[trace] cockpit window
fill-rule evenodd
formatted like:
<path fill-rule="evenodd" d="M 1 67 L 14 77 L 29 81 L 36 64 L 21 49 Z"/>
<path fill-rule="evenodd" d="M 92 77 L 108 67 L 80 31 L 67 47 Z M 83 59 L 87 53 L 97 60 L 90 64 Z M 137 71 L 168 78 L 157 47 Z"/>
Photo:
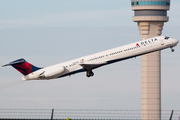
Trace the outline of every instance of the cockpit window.
<path fill-rule="evenodd" d="M 164 39 L 168 40 L 170 38 L 168 37 L 166 35 Z"/>

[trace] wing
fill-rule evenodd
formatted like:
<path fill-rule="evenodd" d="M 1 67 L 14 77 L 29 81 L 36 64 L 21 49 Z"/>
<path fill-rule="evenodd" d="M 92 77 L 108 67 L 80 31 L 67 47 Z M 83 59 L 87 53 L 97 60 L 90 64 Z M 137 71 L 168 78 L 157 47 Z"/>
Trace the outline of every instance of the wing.
<path fill-rule="evenodd" d="M 84 70 L 91 70 L 95 68 L 97 68 L 106 64 L 108 62 L 100 62 L 96 63 L 91 63 L 89 64 L 83 63 L 79 65 L 82 66 Z"/>

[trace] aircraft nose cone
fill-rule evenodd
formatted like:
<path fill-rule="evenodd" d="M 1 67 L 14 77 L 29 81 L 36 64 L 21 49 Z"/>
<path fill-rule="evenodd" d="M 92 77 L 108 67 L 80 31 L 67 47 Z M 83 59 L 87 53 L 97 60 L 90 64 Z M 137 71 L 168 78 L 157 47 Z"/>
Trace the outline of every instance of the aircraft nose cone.
<path fill-rule="evenodd" d="M 179 42 L 179 40 L 175 39 L 175 43 L 178 44 Z"/>

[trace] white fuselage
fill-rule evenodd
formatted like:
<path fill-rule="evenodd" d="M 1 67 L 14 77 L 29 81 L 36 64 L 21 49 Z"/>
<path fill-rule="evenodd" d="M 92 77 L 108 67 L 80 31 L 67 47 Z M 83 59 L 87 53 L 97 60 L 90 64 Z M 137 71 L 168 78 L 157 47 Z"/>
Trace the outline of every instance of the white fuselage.
<path fill-rule="evenodd" d="M 140 41 L 130 44 L 119 47 L 101 52 L 94 54 L 82 57 L 76 59 L 61 63 L 51 66 L 43 68 L 27 75 L 23 77 L 22 76 L 22 80 L 38 80 L 53 79 L 70 75 L 80 72 L 91 70 L 92 70 L 101 66 L 116 62 L 134 57 L 160 50 L 176 46 L 178 42 L 178 40 L 170 38 L 166 39 L 165 40 L 165 36 L 159 36 L 157 37 L 156 37 Z"/>

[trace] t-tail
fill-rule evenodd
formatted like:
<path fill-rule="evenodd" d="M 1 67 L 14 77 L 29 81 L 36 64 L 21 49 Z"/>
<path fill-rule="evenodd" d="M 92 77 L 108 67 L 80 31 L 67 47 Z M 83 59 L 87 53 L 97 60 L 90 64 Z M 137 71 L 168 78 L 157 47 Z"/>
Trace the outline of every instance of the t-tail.
<path fill-rule="evenodd" d="M 8 64 L 1 66 L 3 67 L 8 66 L 12 66 L 13 67 L 24 75 L 27 75 L 31 73 L 40 69 L 42 68 L 40 68 L 35 66 L 27 62 L 25 59 L 22 58 L 11 62 Z"/>

